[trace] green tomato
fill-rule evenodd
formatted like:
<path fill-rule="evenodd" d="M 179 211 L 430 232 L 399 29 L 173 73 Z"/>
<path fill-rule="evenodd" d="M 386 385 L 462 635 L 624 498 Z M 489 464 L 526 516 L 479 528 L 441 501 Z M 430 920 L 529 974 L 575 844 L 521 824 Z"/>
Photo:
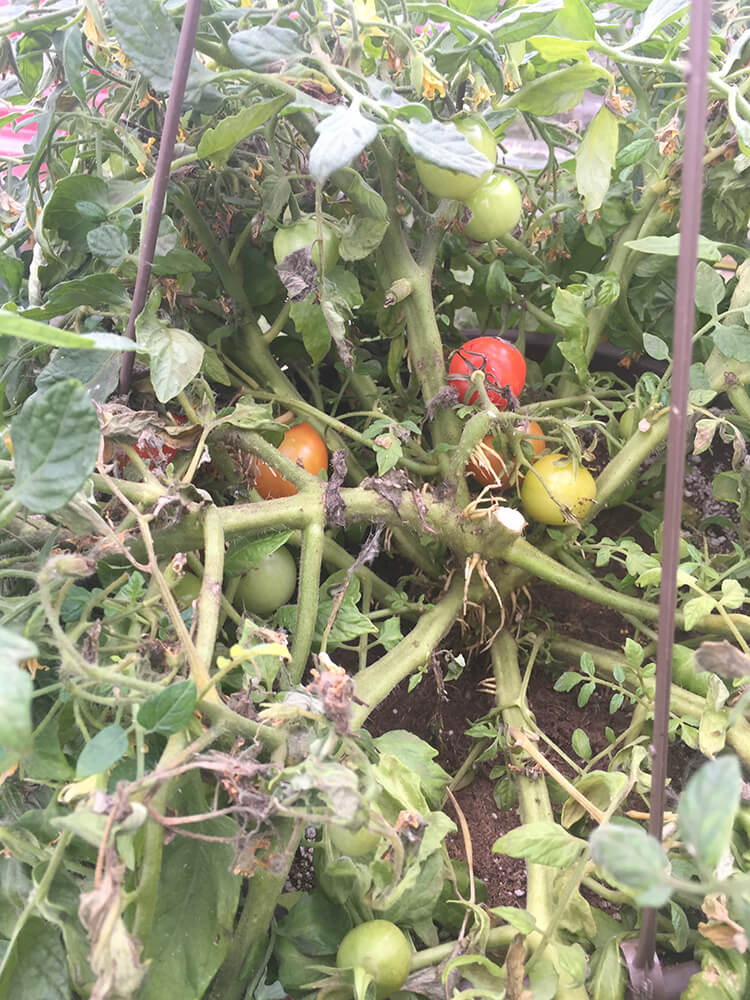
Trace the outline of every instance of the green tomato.
<path fill-rule="evenodd" d="M 346 827 L 331 823 L 328 827 L 328 833 L 332 847 L 341 855 L 356 858 L 372 855 L 380 841 L 380 837 L 364 826 L 356 830 L 351 830 Z"/>
<path fill-rule="evenodd" d="M 479 177 L 441 167 L 418 157 L 415 162 L 418 175 L 424 187 L 435 196 L 463 201 L 487 181 L 491 173 L 491 167 Z M 461 114 L 452 119 L 452 123 L 471 145 L 487 158 L 492 167 L 496 164 L 497 148 L 493 132 L 480 116 Z"/>
<path fill-rule="evenodd" d="M 632 404 L 619 416 L 619 426 L 623 440 L 627 440 L 633 436 L 637 429 L 641 418 L 640 409 Z"/>
<path fill-rule="evenodd" d="M 376 988 L 376 1000 L 385 1000 L 402 987 L 409 973 L 411 957 L 411 948 L 405 936 L 395 924 L 384 920 L 372 920 L 354 927 L 342 940 L 336 958 L 336 964 L 339 969 L 364 968 L 372 978 Z"/>
<path fill-rule="evenodd" d="M 563 525 L 567 523 L 561 510 L 562 506 L 569 508 L 577 519 L 583 517 L 592 506 L 596 498 L 596 484 L 590 472 L 580 465 L 576 470 L 570 456 L 560 453 L 553 453 L 544 456 L 535 462 L 525 477 L 521 490 L 521 499 L 524 511 L 529 518 L 550 525 Z"/>
<path fill-rule="evenodd" d="M 201 588 L 201 580 L 194 574 L 190 572 L 185 572 L 176 582 L 172 588 L 172 592 L 179 607 L 182 608 L 187 608 L 191 606 L 193 601 L 198 598 Z"/>
<path fill-rule="evenodd" d="M 248 613 L 266 617 L 288 602 L 294 593 L 297 581 L 297 570 L 295 562 L 287 548 L 281 547 L 269 555 L 259 564 L 251 569 L 240 579 L 236 593 L 236 603 L 242 605 Z"/>
<path fill-rule="evenodd" d="M 522 203 L 521 193 L 513 180 L 506 176 L 498 174 L 493 176 L 464 202 L 472 213 L 472 218 L 464 227 L 464 233 L 478 242 L 484 242 L 504 236 L 514 228 L 521 217 Z"/>
<path fill-rule="evenodd" d="M 281 263 L 285 257 L 304 247 L 312 247 L 312 261 L 320 269 L 320 245 L 317 241 L 318 237 L 317 220 L 308 218 L 294 223 L 277 231 L 273 241 L 273 249 L 276 262 Z M 323 242 L 323 261 L 325 272 L 330 271 L 335 265 L 338 259 L 339 238 L 333 228 L 324 222 L 322 226 Z"/>

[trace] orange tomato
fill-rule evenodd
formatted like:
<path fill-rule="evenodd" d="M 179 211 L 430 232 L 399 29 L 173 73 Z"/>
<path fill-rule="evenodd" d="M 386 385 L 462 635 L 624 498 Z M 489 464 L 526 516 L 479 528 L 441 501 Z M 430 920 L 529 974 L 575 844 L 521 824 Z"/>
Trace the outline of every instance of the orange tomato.
<path fill-rule="evenodd" d="M 505 489 L 509 482 L 509 468 L 508 464 L 500 453 L 496 451 L 493 442 L 493 434 L 485 437 L 467 465 L 467 469 L 482 486 L 499 486 Z M 518 425 L 517 430 L 524 434 L 524 438 L 532 448 L 534 457 L 538 456 L 545 450 L 545 442 L 542 429 L 536 421 L 529 421 L 524 425 Z"/>
<path fill-rule="evenodd" d="M 299 466 L 315 476 L 328 467 L 328 453 L 323 439 L 308 423 L 304 422 L 288 429 L 278 449 L 279 452 Z M 258 460 L 254 486 L 259 495 L 264 499 L 268 499 L 292 496 L 298 492 L 296 487 L 277 471 L 261 461 Z"/>

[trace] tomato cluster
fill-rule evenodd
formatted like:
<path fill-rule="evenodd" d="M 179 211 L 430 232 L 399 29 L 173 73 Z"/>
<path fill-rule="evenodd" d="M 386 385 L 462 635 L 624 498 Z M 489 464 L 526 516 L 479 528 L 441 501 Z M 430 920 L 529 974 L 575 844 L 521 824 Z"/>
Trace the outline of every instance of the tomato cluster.
<path fill-rule="evenodd" d="M 521 194 L 515 182 L 505 175 L 493 174 L 490 168 L 478 177 L 461 172 L 439 167 L 425 160 L 417 158 L 416 163 L 417 173 L 425 189 L 436 196 L 462 201 L 471 213 L 471 217 L 464 227 L 464 232 L 471 238 L 479 242 L 484 242 L 504 236 L 516 226 L 521 216 L 522 204 Z M 497 158 L 497 147 L 494 135 L 484 120 L 478 115 L 460 114 L 452 119 L 452 124 L 478 152 L 482 153 L 494 168 Z"/>

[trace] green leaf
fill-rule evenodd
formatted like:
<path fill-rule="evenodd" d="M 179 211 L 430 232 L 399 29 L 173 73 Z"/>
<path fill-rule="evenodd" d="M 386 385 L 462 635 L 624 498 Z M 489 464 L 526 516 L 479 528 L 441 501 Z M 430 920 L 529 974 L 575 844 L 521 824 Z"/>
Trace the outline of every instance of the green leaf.
<path fill-rule="evenodd" d="M 697 266 L 695 296 L 695 304 L 700 311 L 710 315 L 714 315 L 726 292 L 725 284 L 718 272 L 704 261 L 699 261 Z"/>
<path fill-rule="evenodd" d="M 649 333 L 643 333 L 643 343 L 644 349 L 649 356 L 657 360 L 667 360 L 669 357 L 669 347 L 661 338 Z"/>
<path fill-rule="evenodd" d="M 173 69 L 176 62 L 179 39 L 179 31 L 158 0 L 138 0 L 137 4 L 129 0 L 105 0 L 105 7 L 110 17 L 113 31 L 123 51 L 131 61 L 135 69 L 144 76 L 154 90 L 163 93 L 169 92 L 171 86 Z M 193 54 L 191 62 L 189 85 L 193 87 L 209 74 Z"/>
<path fill-rule="evenodd" d="M 314 180 L 320 183 L 325 182 L 333 172 L 347 165 L 356 157 L 377 137 L 379 129 L 376 123 L 364 117 L 356 106 L 346 108 L 338 107 L 330 116 L 322 120 L 317 126 L 318 138 L 310 150 L 309 159 L 309 171 Z"/>
<path fill-rule="evenodd" d="M 5 253 L 0 255 L 0 305 L 10 302 L 15 301 L 21 289 L 24 276 L 24 262 L 20 259 Z"/>
<path fill-rule="evenodd" d="M 735 816 L 740 803 L 742 779 L 739 763 L 734 755 L 725 755 L 717 759 L 704 763 L 688 781 L 680 797 L 678 809 L 678 828 L 681 839 L 693 856 L 703 865 L 713 870 L 729 846 Z"/>
<path fill-rule="evenodd" d="M 479 177 L 492 166 L 484 155 L 477 151 L 455 127 L 433 120 L 426 123 L 413 118 L 406 121 L 393 122 L 393 126 L 399 134 L 404 144 L 414 156 L 451 170 Z"/>
<path fill-rule="evenodd" d="M 390 730 L 373 741 L 382 754 L 389 754 L 399 759 L 420 781 L 422 791 L 429 804 L 434 808 L 439 807 L 445 793 L 445 788 L 451 778 L 435 761 L 438 751 L 414 734 L 404 730 Z"/>
<path fill-rule="evenodd" d="M 232 578 L 247 572 L 262 562 L 270 555 L 285 544 L 294 532 L 290 530 L 265 535 L 248 539 L 240 539 L 232 543 L 226 555 L 224 565 L 224 574 L 226 578 Z"/>
<path fill-rule="evenodd" d="M 84 109 L 87 103 L 85 88 L 83 81 L 83 36 L 78 26 L 74 24 L 65 31 L 61 48 L 63 67 L 65 78 L 71 90 Z"/>
<path fill-rule="evenodd" d="M 713 337 L 714 344 L 725 357 L 744 363 L 750 362 L 750 330 L 739 325 L 719 326 L 714 330 Z"/>
<path fill-rule="evenodd" d="M 498 839 L 492 846 L 493 852 L 506 854 L 512 857 L 523 858 L 531 862 L 562 868 L 572 865 L 579 857 L 585 846 L 585 841 L 573 836 L 554 822 L 541 820 L 528 823 L 510 831 Z"/>
<path fill-rule="evenodd" d="M 156 276 L 165 276 L 189 273 L 209 273 L 211 270 L 210 266 L 191 251 L 181 247 L 174 247 L 164 254 L 155 256 L 151 272 Z"/>
<path fill-rule="evenodd" d="M 291 941 L 304 955 L 317 958 L 335 954 L 342 939 L 352 927 L 352 921 L 346 909 L 328 899 L 320 889 L 316 889 L 311 893 L 304 893 L 279 923 L 278 931 L 281 936 Z"/>
<path fill-rule="evenodd" d="M 495 42 L 506 45 L 516 41 L 521 41 L 546 29 L 554 20 L 556 13 L 565 8 L 563 0 L 538 0 L 534 2 L 509 8 L 501 8 L 493 20 L 488 26 L 495 37 Z M 438 21 L 444 18 L 438 16 Z"/>
<path fill-rule="evenodd" d="M 611 171 L 614 164 L 618 145 L 618 119 L 606 106 L 602 106 L 588 126 L 583 139 L 576 153 L 576 182 L 579 193 L 583 199 L 585 211 L 592 212 L 599 209 L 609 188 Z"/>
<path fill-rule="evenodd" d="M 18 935 L 10 944 L 6 953 L 2 958 L 2 971 L 0 975 L 0 996 L 5 1000 L 72 1000 L 73 995 L 71 987 L 64 945 L 59 928 L 33 915 L 28 919 Z"/>
<path fill-rule="evenodd" d="M 115 353 L 95 350 L 84 352 L 77 350 L 56 350 L 48 363 L 42 370 L 36 380 L 37 393 L 42 394 L 55 384 L 66 379 L 76 379 L 81 382 L 91 399 L 102 404 L 118 386 L 120 363 L 119 358 Z"/>
<path fill-rule="evenodd" d="M 56 383 L 42 395 L 34 395 L 27 400 L 11 424 L 11 435 L 14 446 L 16 481 L 11 491 L 13 498 L 35 513 L 45 513 L 59 509 L 66 504 L 83 484 L 93 470 L 99 450 L 100 432 L 96 409 L 81 383 L 71 379 Z"/>
<path fill-rule="evenodd" d="M 620 956 L 619 941 L 617 937 L 612 937 L 602 946 L 597 948 L 592 957 L 592 976 L 589 989 L 592 1000 L 624 1000 L 627 980 L 626 970 Z"/>
<path fill-rule="evenodd" d="M 358 215 L 350 217 L 343 231 L 339 246 L 339 255 L 343 261 L 355 261 L 364 259 L 374 252 L 381 243 L 389 224 L 387 219 L 379 219 Z"/>
<path fill-rule="evenodd" d="M 148 352 L 151 379 L 157 399 L 164 404 L 179 394 L 200 371 L 204 353 L 203 345 L 188 331 L 171 327 L 155 315 L 162 295 L 156 288 L 147 306 L 135 322 L 136 337 L 139 349 Z"/>
<path fill-rule="evenodd" d="M 318 364 L 328 353 L 331 343 L 331 333 L 322 310 L 316 299 L 315 293 L 311 293 L 307 298 L 300 302 L 293 303 L 290 310 L 290 317 L 293 321 L 297 330 L 302 336 L 304 347 L 314 364 Z"/>
<path fill-rule="evenodd" d="M 120 279 L 113 274 L 89 274 L 82 278 L 56 284 L 50 291 L 44 312 L 49 316 L 59 316 L 82 306 L 86 306 L 108 313 L 129 313 L 131 302 L 130 297 Z"/>
<path fill-rule="evenodd" d="M 233 874 L 234 849 L 231 845 L 178 837 L 164 848 L 154 924 L 145 947 L 145 957 L 152 963 L 138 1000 L 163 1000 L 168 996 L 184 1000 L 200 1000 L 227 953 L 231 941 L 242 879 Z M 237 826 L 228 816 L 190 825 L 190 831 L 208 836 L 234 838 Z M 196 801 L 180 812 L 200 812 L 205 810 L 204 797 L 195 795 Z"/>
<path fill-rule="evenodd" d="M 286 28 L 270 25 L 266 25 L 238 32 L 231 36 L 228 43 L 229 50 L 242 66 L 261 72 L 279 72 L 295 64 L 308 54 L 300 46 L 300 37 L 296 31 Z"/>
<path fill-rule="evenodd" d="M 109 266 L 115 268 L 125 259 L 128 253 L 128 239 L 126 234 L 118 227 L 111 224 L 103 224 L 89 231 L 86 236 L 88 248 L 92 254 L 102 260 Z"/>
<path fill-rule="evenodd" d="M 651 39 L 660 28 L 674 20 L 689 6 L 689 0 L 653 0 L 647 8 L 641 21 L 622 47 L 626 49 L 633 47 Z"/>
<path fill-rule="evenodd" d="M 580 757 L 585 760 L 589 760 L 593 753 L 588 736 L 584 730 L 580 728 L 576 728 L 572 735 L 571 742 L 574 752 Z"/>
<path fill-rule="evenodd" d="M 619 883 L 633 892 L 639 905 L 659 907 L 668 901 L 672 890 L 666 880 L 669 868 L 667 857 L 661 844 L 642 829 L 634 825 L 609 824 L 598 828 L 592 834 L 589 841 L 593 860 Z"/>
<path fill-rule="evenodd" d="M 715 609 L 716 602 L 710 595 L 696 597 L 685 603 L 683 610 L 684 618 L 684 627 L 686 631 L 690 631 L 701 622 L 704 617 L 708 615 Z"/>
<path fill-rule="evenodd" d="M 550 35 L 532 36 L 528 41 L 540 54 L 546 62 L 557 62 L 568 59 L 581 60 L 588 60 L 588 51 L 592 45 L 591 41 L 562 38 Z"/>
<path fill-rule="evenodd" d="M 0 627 L 0 690 L 2 694 L 2 712 L 0 712 L 0 747 L 21 755 L 31 749 L 32 725 L 31 709 L 33 692 L 33 682 L 28 672 L 20 667 L 21 662 L 36 656 L 37 652 L 35 645 L 23 637 L 4 627 Z"/>
<path fill-rule="evenodd" d="M 651 236 L 629 241 L 624 244 L 627 248 L 643 253 L 658 254 L 664 256 L 679 256 L 680 233 L 667 236 Z M 720 245 L 703 236 L 699 236 L 698 243 L 698 258 L 703 260 L 716 262 L 720 260 L 722 255 Z"/>
<path fill-rule="evenodd" d="M 528 936 L 536 927 L 536 918 L 529 911 L 510 906 L 499 906 L 490 908 L 490 912 L 496 915 L 519 931 L 523 935 Z"/>
<path fill-rule="evenodd" d="M 603 77 L 611 79 L 611 75 L 604 68 L 589 62 L 583 62 L 547 73 L 526 84 L 513 95 L 514 106 L 524 112 L 542 116 L 548 116 L 568 111 L 582 101 L 585 90 Z"/>
<path fill-rule="evenodd" d="M 128 751 L 128 738 L 126 733 L 118 724 L 113 724 L 106 727 L 96 734 L 90 742 L 85 745 L 78 759 L 76 770 L 76 778 L 81 779 L 104 771 L 121 758 Z"/>
<path fill-rule="evenodd" d="M 107 220 L 108 209 L 107 186 L 103 179 L 92 174 L 72 174 L 57 181 L 42 214 L 42 229 L 47 232 L 55 232 L 75 249 L 88 252 L 87 235 L 89 231 Z"/>
<path fill-rule="evenodd" d="M 0 310 L 0 335 L 19 338 L 58 347 L 77 348 L 91 348 L 95 346 L 92 339 L 64 330 L 59 329 L 37 321 L 20 316 L 16 313 L 9 310 Z"/>
<path fill-rule="evenodd" d="M 234 148 L 288 103 L 288 97 L 282 95 L 270 100 L 254 104 L 233 115 L 220 119 L 216 126 L 205 131 L 200 140 L 197 150 L 199 156 L 207 158 L 221 165 L 225 163 Z"/>
<path fill-rule="evenodd" d="M 192 717 L 197 699 L 196 685 L 193 680 L 189 679 L 171 684 L 162 691 L 152 696 L 140 706 L 137 715 L 138 725 L 148 732 L 154 732 L 169 736 L 185 728 Z"/>

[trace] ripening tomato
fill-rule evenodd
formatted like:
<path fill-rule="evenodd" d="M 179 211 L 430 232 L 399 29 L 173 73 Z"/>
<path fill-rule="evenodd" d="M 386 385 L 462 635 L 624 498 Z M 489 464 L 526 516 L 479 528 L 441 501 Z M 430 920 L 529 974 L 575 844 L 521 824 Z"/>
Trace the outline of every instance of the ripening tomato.
<path fill-rule="evenodd" d="M 385 1000 L 402 987 L 409 973 L 411 958 L 411 949 L 405 936 L 395 924 L 385 920 L 372 920 L 357 926 L 347 933 L 340 944 L 335 963 L 339 969 L 364 968 L 373 979 L 376 992 L 376 1000 Z"/>
<path fill-rule="evenodd" d="M 560 453 L 551 453 L 540 458 L 532 467 L 521 488 L 521 499 L 524 511 L 531 519 L 550 525 L 563 525 L 567 523 L 563 514 L 562 507 L 568 508 L 576 518 L 581 518 L 589 511 L 596 499 L 596 483 L 590 472 L 580 465 L 576 469 L 570 456 Z"/>
<path fill-rule="evenodd" d="M 479 115 L 461 114 L 452 119 L 452 123 L 474 148 L 485 156 L 489 162 L 488 169 L 479 176 L 473 176 L 469 174 L 440 167 L 421 158 L 415 160 L 417 173 L 424 187 L 435 196 L 463 201 L 484 184 L 489 178 L 497 159 L 497 147 L 494 135 L 484 120 Z"/>
<path fill-rule="evenodd" d="M 327 468 L 328 462 L 328 453 L 323 439 L 308 423 L 303 422 L 290 428 L 286 433 L 278 449 L 280 453 L 315 476 Z M 298 492 L 295 486 L 262 461 L 258 461 L 254 485 L 255 489 L 263 499 L 269 499 L 292 496 Z"/>
<path fill-rule="evenodd" d="M 475 451 L 466 468 L 482 486 L 496 485 L 505 488 L 509 482 L 509 473 L 508 464 L 500 453 L 495 448 L 493 434 L 489 434 L 484 438 L 479 448 Z M 538 456 L 545 450 L 545 441 L 542 429 L 536 421 L 528 421 L 525 426 L 519 425 L 518 430 L 531 447 L 534 456 Z"/>
<path fill-rule="evenodd" d="M 246 612 L 266 618 L 289 601 L 294 593 L 297 583 L 297 569 L 294 559 L 288 549 L 282 546 L 274 551 L 240 578 L 235 597 L 238 606 L 243 606 Z"/>
<path fill-rule="evenodd" d="M 523 388 L 526 374 L 526 364 L 522 354 L 511 344 L 497 337 L 485 336 L 469 340 L 452 356 L 449 366 L 449 384 L 456 389 L 460 402 L 475 403 L 478 395 L 470 383 L 470 375 L 475 370 L 482 370 L 485 374 L 485 386 L 490 400 L 500 409 L 506 409 L 507 402 L 501 390 L 508 388 L 515 397 L 519 396 Z M 466 398 L 471 391 L 470 398 Z"/>
<path fill-rule="evenodd" d="M 522 204 L 521 194 L 515 182 L 506 176 L 497 174 L 490 177 L 488 181 L 469 197 L 463 200 L 472 213 L 472 218 L 463 228 L 464 233 L 474 240 L 484 242 L 504 236 L 516 226 L 521 216 Z"/>
<path fill-rule="evenodd" d="M 311 253 L 313 262 L 320 269 L 320 245 L 318 241 L 318 229 L 317 220 L 308 218 L 296 222 L 289 226 L 277 230 L 273 242 L 273 249 L 276 262 L 281 263 L 285 257 L 304 247 L 312 247 Z M 324 222 L 322 226 L 323 254 L 324 269 L 327 273 L 335 266 L 338 258 L 339 237 L 331 226 Z"/>

